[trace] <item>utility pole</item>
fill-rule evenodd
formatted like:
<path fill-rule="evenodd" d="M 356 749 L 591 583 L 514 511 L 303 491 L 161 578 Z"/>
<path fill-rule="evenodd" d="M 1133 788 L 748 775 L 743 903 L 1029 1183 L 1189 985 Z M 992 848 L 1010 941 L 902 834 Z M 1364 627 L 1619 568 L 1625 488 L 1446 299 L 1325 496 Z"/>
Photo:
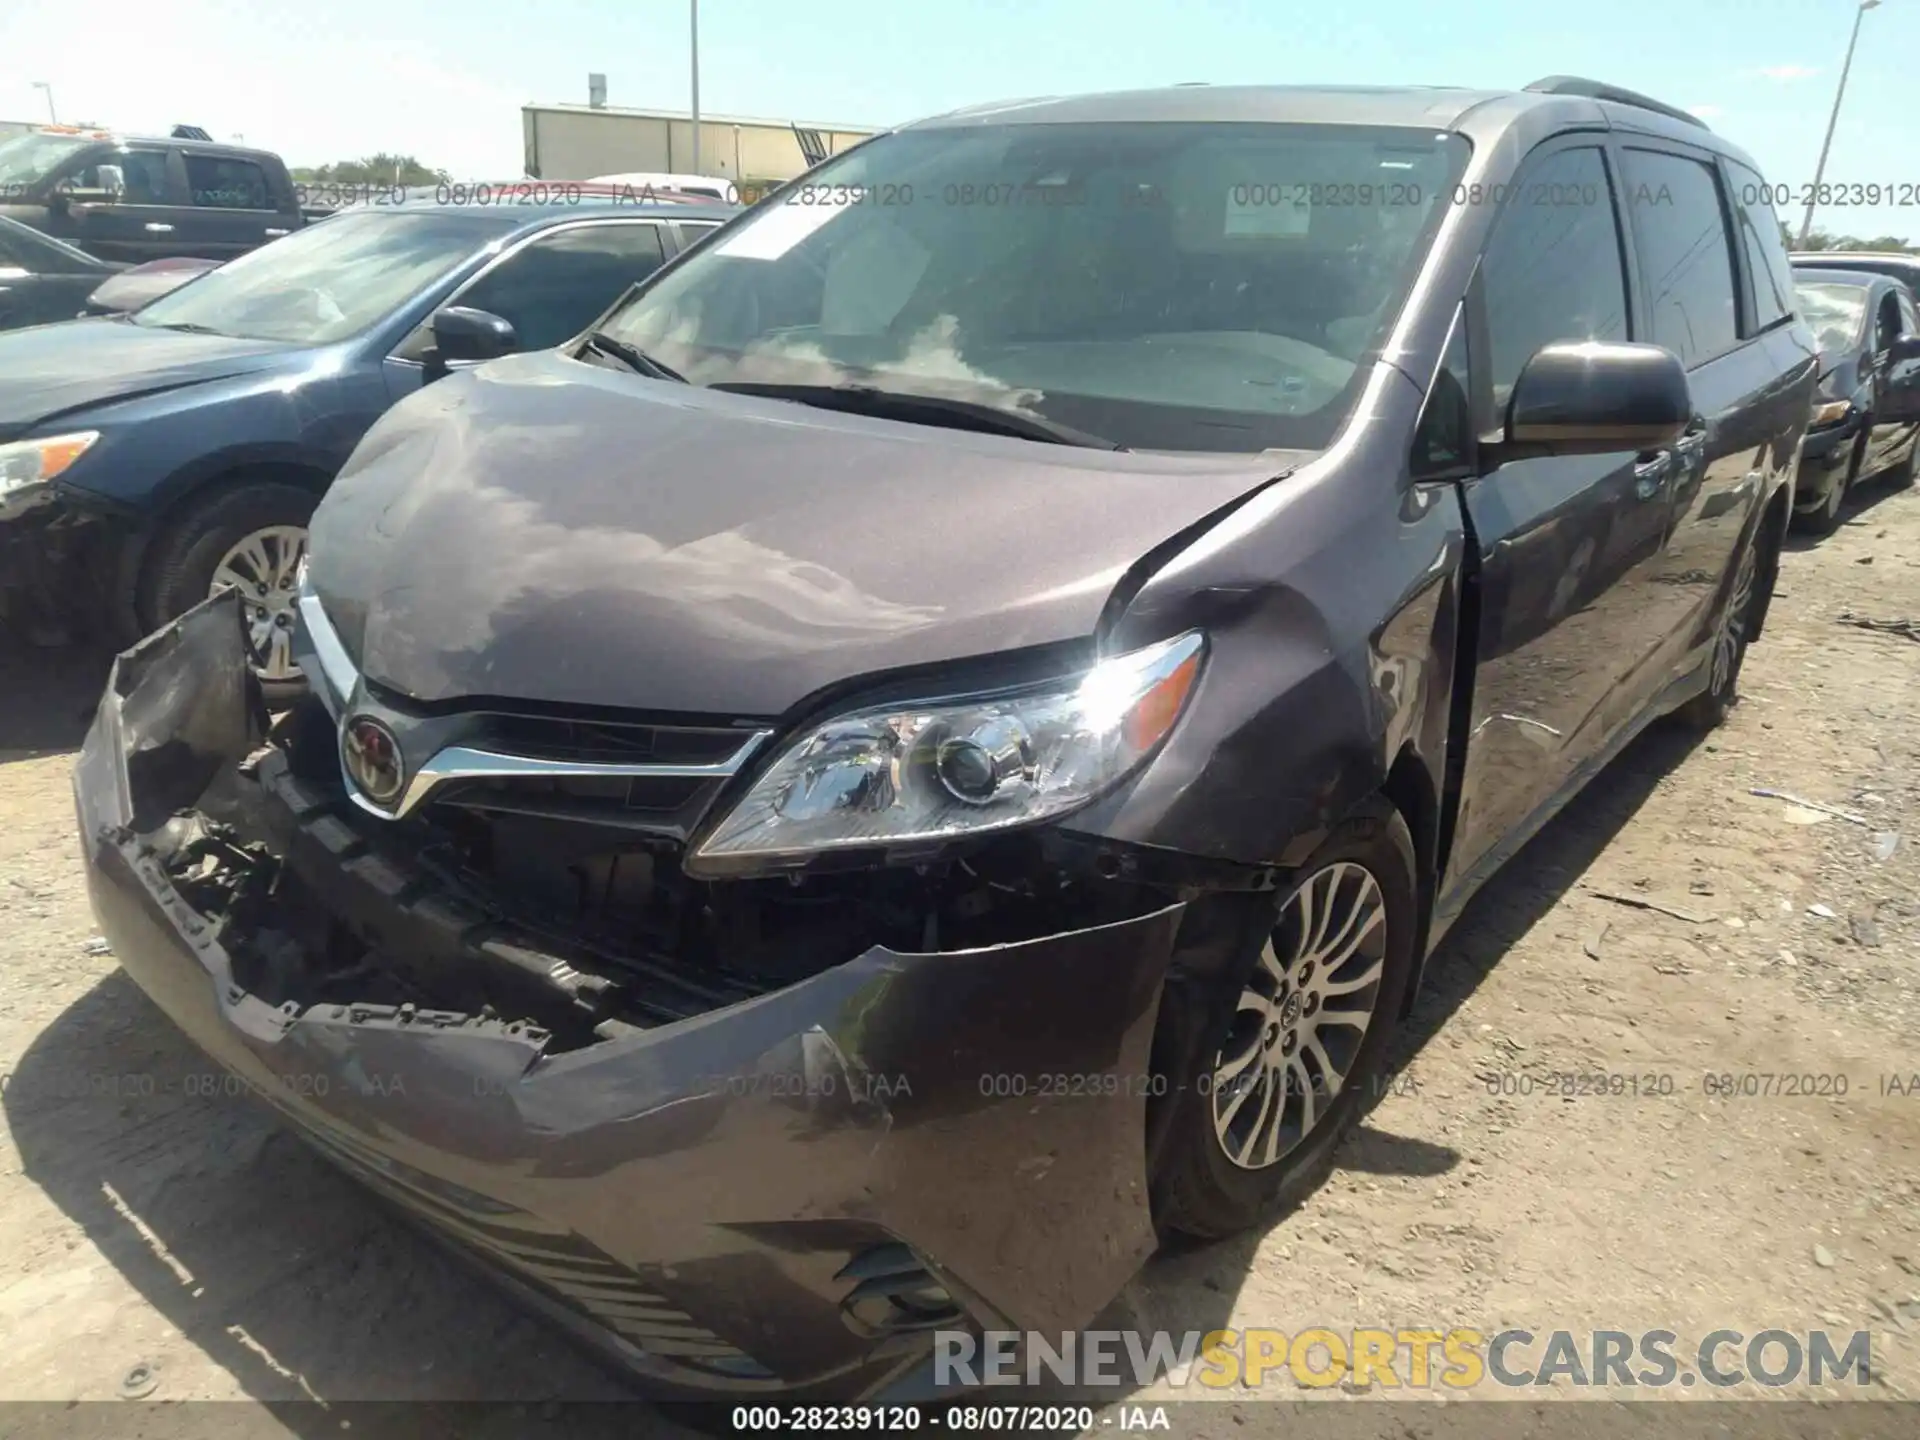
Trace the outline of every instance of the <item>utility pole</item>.
<path fill-rule="evenodd" d="M 59 124 L 50 82 L 32 82 L 33 87 L 41 90 L 45 93 L 49 112 L 50 123 Z"/>
<path fill-rule="evenodd" d="M 701 126 L 699 92 L 698 17 L 698 0 L 690 0 L 691 48 L 691 103 L 692 149 L 691 172 L 695 174 L 703 173 L 701 169 Z"/>
<path fill-rule="evenodd" d="M 1798 248 L 1804 250 L 1811 234 L 1816 205 L 1861 25 L 1865 12 L 1879 5 L 1880 0 L 1860 0 L 1838 83 L 1834 102 L 1812 185 L 1800 234 Z"/>

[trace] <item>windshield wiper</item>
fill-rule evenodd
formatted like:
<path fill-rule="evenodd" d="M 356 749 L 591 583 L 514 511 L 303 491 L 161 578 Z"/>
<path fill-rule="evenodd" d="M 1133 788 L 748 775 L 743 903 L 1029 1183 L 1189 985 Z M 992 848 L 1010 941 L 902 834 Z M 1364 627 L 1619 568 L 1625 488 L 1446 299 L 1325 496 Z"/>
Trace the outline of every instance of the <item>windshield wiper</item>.
<path fill-rule="evenodd" d="M 683 384 L 688 383 L 683 375 L 645 352 L 596 329 L 586 336 L 583 348 L 609 356 L 636 373 Z"/>
<path fill-rule="evenodd" d="M 987 402 L 885 389 L 865 384 L 816 385 L 745 381 L 714 383 L 709 389 L 784 399 L 828 409 L 994 433 L 1041 442 L 1120 452 L 1129 448 L 1106 437 Z"/>
<path fill-rule="evenodd" d="M 162 328 L 177 332 L 204 335 L 223 335 L 224 333 L 212 327 L 192 322 L 180 322 L 153 324 L 149 322 L 151 328 Z"/>

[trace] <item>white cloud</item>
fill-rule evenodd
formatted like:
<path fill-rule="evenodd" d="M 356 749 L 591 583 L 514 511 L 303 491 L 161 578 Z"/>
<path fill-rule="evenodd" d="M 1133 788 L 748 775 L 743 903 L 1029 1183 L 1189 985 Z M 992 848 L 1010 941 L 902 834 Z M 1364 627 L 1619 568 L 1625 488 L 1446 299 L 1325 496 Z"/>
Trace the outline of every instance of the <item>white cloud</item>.
<path fill-rule="evenodd" d="M 1789 82 L 1808 78 L 1820 72 L 1818 67 L 1790 63 L 1776 66 L 1761 67 L 1754 73 L 1769 79 L 1780 82 Z"/>

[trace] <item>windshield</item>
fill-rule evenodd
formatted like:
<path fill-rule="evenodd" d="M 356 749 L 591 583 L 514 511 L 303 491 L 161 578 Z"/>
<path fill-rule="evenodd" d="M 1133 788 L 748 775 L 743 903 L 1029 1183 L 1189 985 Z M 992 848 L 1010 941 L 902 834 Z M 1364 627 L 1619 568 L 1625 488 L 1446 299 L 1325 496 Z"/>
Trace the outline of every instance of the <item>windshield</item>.
<path fill-rule="evenodd" d="M 87 138 L 29 132 L 0 142 L 0 201 L 18 196 L 49 176 L 70 156 L 95 142 Z"/>
<path fill-rule="evenodd" d="M 467 213 L 429 212 L 414 214 L 375 211 L 340 214 L 249 252 L 140 310 L 134 322 L 148 327 L 198 329 L 237 337 L 311 345 L 331 344 L 372 327 L 423 288 L 514 227 L 514 219 Z"/>
<path fill-rule="evenodd" d="M 1867 291 L 1864 287 L 1839 283 L 1797 283 L 1796 290 L 1799 313 L 1814 333 L 1820 350 L 1824 355 L 1845 351 L 1857 346 L 1862 337 Z"/>
<path fill-rule="evenodd" d="M 1468 154 L 1464 139 L 1427 130 L 1301 125 L 1183 123 L 999 125 L 903 132 L 873 140 L 810 175 L 641 293 L 607 322 L 606 331 L 703 385 L 863 385 L 985 403 L 1075 427 L 1136 449 L 1253 451 L 1328 444 L 1346 415 L 1411 283 Z"/>

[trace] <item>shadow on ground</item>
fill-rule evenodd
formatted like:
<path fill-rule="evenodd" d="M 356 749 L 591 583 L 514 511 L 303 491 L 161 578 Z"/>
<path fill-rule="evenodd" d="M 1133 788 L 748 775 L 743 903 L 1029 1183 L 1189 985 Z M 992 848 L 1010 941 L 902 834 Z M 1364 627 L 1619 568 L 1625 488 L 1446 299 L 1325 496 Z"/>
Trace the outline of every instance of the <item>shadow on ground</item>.
<path fill-rule="evenodd" d="M 0 759 L 22 759 L 79 748 L 111 669 L 112 654 L 103 647 L 68 647 L 55 650 L 32 649 L 0 630 Z"/>
<path fill-rule="evenodd" d="M 126 977 L 116 972 L 57 1018 L 23 1054 L 3 1096 L 6 1118 L 27 1173 L 169 1324 L 302 1436 L 338 1438 L 343 1415 L 354 1415 L 352 1434 L 521 1434 L 533 1420 L 554 1422 L 551 1434 L 687 1434 L 651 1408 L 585 1403 L 623 1398 L 626 1392 L 542 1323 L 528 1317 L 408 1228 L 242 1098 Z M 1430 966 L 1424 994 L 1398 1041 L 1395 1068 L 1404 1068 L 1479 985 L 1511 945 L 1545 915 L 1690 748 L 1691 737 L 1660 727 L 1642 737 L 1476 898 Z M 1258 1234 L 1156 1257 L 1146 1276 L 1154 1297 L 1153 1326 L 1207 1331 L 1224 1323 L 1262 1237 Z M 88 708 L 86 664 L 73 656 L 47 665 L 38 696 L 8 710 L 18 748 L 66 748 L 78 742 Z M 1363 1125 L 1337 1157 L 1339 1166 L 1379 1174 L 1440 1174 L 1462 1161 L 1455 1151 Z M 164 1407 L 141 1426 L 146 1435 L 256 1433 L 257 1412 L 228 1407 Z M 84 1406 L 44 1434 L 87 1434 L 82 1415 L 116 1411 Z M 102 1371 L 115 1379 L 147 1357 L 101 1356 Z M 435 1401 L 432 1405 L 367 1409 L 352 1402 L 391 1398 Z M 1112 1308 L 1096 1326 L 1128 1329 L 1141 1319 Z M 478 1409 L 445 1401 L 505 1401 Z"/>

